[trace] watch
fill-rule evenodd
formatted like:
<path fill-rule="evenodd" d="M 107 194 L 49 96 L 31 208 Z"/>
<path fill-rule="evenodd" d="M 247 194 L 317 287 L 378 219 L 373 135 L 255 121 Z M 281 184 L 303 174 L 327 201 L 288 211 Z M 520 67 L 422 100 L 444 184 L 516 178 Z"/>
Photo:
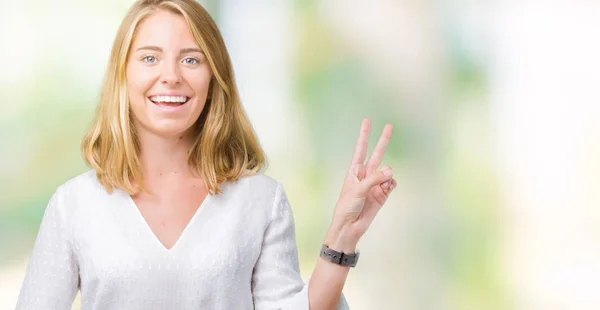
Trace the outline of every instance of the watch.
<path fill-rule="evenodd" d="M 330 249 L 327 245 L 323 244 L 320 253 L 320 257 L 321 257 L 330 262 L 338 264 L 344 266 L 355 267 L 357 263 L 360 254 L 359 251 L 352 254 L 348 254 Z"/>

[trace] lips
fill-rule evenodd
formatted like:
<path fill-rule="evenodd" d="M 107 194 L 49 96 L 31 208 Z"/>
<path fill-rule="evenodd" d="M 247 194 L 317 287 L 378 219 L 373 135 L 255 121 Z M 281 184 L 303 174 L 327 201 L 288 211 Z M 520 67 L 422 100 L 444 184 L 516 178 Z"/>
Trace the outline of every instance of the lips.
<path fill-rule="evenodd" d="M 185 109 L 186 105 L 190 101 L 191 97 L 175 95 L 175 96 L 156 95 L 147 97 L 150 102 L 162 112 L 174 112 Z"/>

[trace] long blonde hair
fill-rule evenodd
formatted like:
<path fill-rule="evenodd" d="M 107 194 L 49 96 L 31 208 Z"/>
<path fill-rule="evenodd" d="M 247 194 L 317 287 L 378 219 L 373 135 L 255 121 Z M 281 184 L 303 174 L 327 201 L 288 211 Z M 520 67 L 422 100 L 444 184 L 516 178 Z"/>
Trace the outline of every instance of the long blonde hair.
<path fill-rule="evenodd" d="M 195 124 L 196 134 L 194 142 L 188 153 L 188 163 L 198 175 L 202 177 L 208 188 L 214 195 L 222 192 L 217 186 L 226 181 L 234 181 L 245 175 L 254 174 L 266 168 L 267 164 L 265 155 L 241 104 L 235 83 L 231 62 L 225 45 L 217 26 L 206 10 L 194 0 L 139 0 L 130 9 L 120 26 L 113 44 L 95 120 L 82 143 L 82 152 L 85 160 L 95 171 L 100 182 L 110 194 L 115 186 L 133 195 L 144 189 L 143 177 L 139 157 L 140 147 L 130 113 L 125 71 L 129 52 L 136 29 L 142 20 L 158 10 L 166 10 L 183 16 L 187 22 L 196 42 L 208 59 L 213 74 L 209 90 L 208 99 L 202 112 Z"/>

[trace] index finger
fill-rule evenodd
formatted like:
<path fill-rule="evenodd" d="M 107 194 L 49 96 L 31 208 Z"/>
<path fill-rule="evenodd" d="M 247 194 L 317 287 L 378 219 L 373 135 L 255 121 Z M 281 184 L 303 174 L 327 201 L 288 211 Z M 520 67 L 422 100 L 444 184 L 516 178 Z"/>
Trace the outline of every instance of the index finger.
<path fill-rule="evenodd" d="M 366 156 L 368 145 L 368 139 L 370 131 L 370 120 L 366 117 L 362 122 L 359 137 L 356 144 L 351 166 L 358 164 L 364 164 Z"/>

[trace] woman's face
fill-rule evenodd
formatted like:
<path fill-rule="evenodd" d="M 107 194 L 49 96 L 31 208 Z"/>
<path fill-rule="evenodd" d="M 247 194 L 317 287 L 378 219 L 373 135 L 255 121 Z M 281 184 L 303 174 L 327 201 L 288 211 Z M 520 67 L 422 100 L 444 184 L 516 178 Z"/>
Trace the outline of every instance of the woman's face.
<path fill-rule="evenodd" d="M 137 131 L 147 131 L 164 137 L 176 137 L 182 135 L 193 126 L 203 109 L 207 98 L 211 76 L 210 67 L 205 56 L 196 44 L 188 25 L 183 17 L 167 11 L 158 11 L 141 22 L 134 36 L 126 68 L 128 94 Z"/>

